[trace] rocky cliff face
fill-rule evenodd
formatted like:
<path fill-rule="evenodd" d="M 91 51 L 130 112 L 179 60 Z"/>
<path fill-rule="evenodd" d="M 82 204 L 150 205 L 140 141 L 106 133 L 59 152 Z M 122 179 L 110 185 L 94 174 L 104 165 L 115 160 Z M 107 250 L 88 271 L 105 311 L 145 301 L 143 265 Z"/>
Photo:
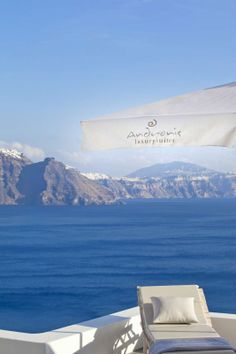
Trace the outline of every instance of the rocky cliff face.
<path fill-rule="evenodd" d="M 32 162 L 22 154 L 14 150 L 0 149 L 0 204 L 17 204 L 18 199 L 21 197 L 20 191 L 18 190 L 17 185 L 19 181 L 19 177 L 23 168 Z"/>
<path fill-rule="evenodd" d="M 216 173 L 209 176 L 205 175 L 197 176 L 176 176 L 167 177 L 133 178 L 107 178 L 98 180 L 99 183 L 113 191 L 114 195 L 119 199 L 152 198 L 197 198 L 231 198 L 236 197 L 236 175 L 224 174 L 218 174 Z"/>
<path fill-rule="evenodd" d="M 52 158 L 48 158 L 41 162 L 33 163 L 21 154 L 9 150 L 7 151 L 2 149 L 0 152 L 0 204 L 13 204 L 36 205 L 79 205 L 102 204 L 111 204 L 116 202 L 116 198 L 110 190 L 96 182 L 91 180 L 80 174 L 77 170 L 66 167 L 63 163 L 56 161 Z"/>
<path fill-rule="evenodd" d="M 26 166 L 22 171 L 18 184 L 19 190 L 22 196 L 21 203 L 28 204 L 57 205 L 78 205 L 101 204 L 110 204 L 115 202 L 114 194 L 109 190 L 103 186 L 95 182 L 90 180 L 82 175 L 76 170 L 71 168 L 67 168 L 63 163 L 56 161 L 52 158 L 48 158 L 41 162 Z"/>
<path fill-rule="evenodd" d="M 41 162 L 33 163 L 22 154 L 12 150 L 0 149 L 0 204 L 49 205 L 70 205 L 111 204 L 121 200 L 140 198 L 227 198 L 236 197 L 236 174 L 224 174 L 202 168 L 198 166 L 189 164 L 180 164 L 176 163 L 160 167 L 150 168 L 146 171 L 142 170 L 142 174 L 153 173 L 159 171 L 160 176 L 140 177 L 132 177 L 115 178 L 107 176 L 103 174 L 83 174 L 75 169 L 68 167 L 52 158 L 48 158 Z"/>

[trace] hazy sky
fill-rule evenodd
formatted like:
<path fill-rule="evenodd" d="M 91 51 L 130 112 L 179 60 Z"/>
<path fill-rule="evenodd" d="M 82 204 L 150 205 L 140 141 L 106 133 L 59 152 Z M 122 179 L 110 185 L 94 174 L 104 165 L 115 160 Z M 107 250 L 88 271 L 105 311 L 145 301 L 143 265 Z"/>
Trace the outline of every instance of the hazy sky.
<path fill-rule="evenodd" d="M 151 164 L 179 159 L 203 164 L 211 167 L 236 170 L 236 150 L 212 148 L 204 149 L 162 149 L 84 153 L 80 153 L 80 134 L 79 121 L 110 113 L 130 107 L 155 101 L 175 95 L 236 80 L 236 0 L 21 0 L 0 0 L 0 145 L 19 148 L 35 161 L 47 156 L 51 156 L 83 170 L 104 172 L 115 175 L 125 174 L 137 168 Z"/>

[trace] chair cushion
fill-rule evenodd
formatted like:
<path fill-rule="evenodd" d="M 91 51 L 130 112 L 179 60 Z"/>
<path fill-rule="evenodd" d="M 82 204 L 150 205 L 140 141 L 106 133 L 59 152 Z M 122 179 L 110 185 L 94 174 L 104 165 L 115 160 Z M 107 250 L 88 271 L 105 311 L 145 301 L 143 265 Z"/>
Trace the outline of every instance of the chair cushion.
<path fill-rule="evenodd" d="M 167 339 L 188 338 L 192 338 L 215 337 L 220 337 L 217 333 L 213 328 L 208 325 L 196 323 L 192 323 L 194 324 L 151 324 L 148 326 L 148 330 L 152 336 L 153 340 Z"/>

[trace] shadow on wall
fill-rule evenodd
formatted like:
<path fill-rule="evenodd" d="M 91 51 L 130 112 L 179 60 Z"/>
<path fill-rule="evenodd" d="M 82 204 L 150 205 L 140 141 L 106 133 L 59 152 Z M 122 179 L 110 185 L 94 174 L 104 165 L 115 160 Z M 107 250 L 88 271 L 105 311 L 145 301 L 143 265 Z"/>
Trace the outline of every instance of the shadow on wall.
<path fill-rule="evenodd" d="M 134 348 L 135 348 L 137 343 L 140 339 L 140 335 L 135 332 L 133 328 L 133 324 L 128 320 L 117 323 L 118 324 L 114 323 L 111 325 L 104 326 L 96 330 L 93 340 L 89 343 L 84 345 L 82 339 L 82 347 L 77 354 L 127 354 Z M 118 317 L 110 315 L 112 316 L 108 316 L 112 321 L 112 317 Z M 136 347 L 140 347 L 139 343 Z"/>

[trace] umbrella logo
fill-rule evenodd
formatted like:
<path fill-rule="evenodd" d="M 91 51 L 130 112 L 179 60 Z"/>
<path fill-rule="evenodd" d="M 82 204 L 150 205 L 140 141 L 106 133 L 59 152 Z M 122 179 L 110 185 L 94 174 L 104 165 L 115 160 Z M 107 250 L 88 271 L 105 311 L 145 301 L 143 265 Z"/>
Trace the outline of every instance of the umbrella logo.
<path fill-rule="evenodd" d="M 155 127 L 157 124 L 157 120 L 155 119 L 151 120 L 153 121 L 149 121 L 147 125 L 149 126 L 147 127 Z"/>
<path fill-rule="evenodd" d="M 182 130 L 178 130 L 178 129 L 174 127 L 172 128 L 164 128 L 160 127 L 158 123 L 158 119 L 154 118 L 145 123 L 145 128 L 142 129 L 144 130 L 131 130 L 126 137 L 126 139 L 132 139 L 135 145 L 160 146 L 166 145 L 166 144 L 170 146 L 174 144 L 175 143 L 177 139 L 181 139 L 182 137 Z"/>

